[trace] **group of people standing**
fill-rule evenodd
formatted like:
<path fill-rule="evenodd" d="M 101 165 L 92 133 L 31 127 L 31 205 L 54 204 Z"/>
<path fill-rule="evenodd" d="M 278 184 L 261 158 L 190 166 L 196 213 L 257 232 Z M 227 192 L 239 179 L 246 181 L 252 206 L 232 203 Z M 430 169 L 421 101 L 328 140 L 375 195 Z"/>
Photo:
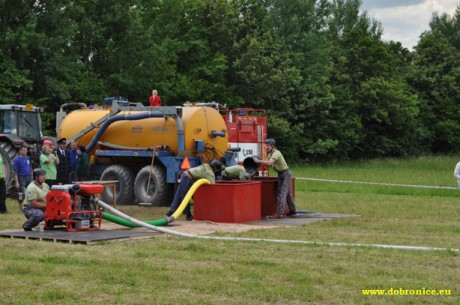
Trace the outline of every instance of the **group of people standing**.
<path fill-rule="evenodd" d="M 19 155 L 14 161 L 15 181 L 21 208 L 27 220 L 23 225 L 24 231 L 29 231 L 44 219 L 44 213 L 46 205 L 46 195 L 54 184 L 68 184 L 74 181 L 84 181 L 89 179 L 89 157 L 84 146 L 80 146 L 75 142 L 71 143 L 70 149 L 66 148 L 67 142 L 65 138 L 57 140 L 58 148 L 53 147 L 53 143 L 48 140 L 44 141 L 40 158 L 40 168 L 32 169 L 30 159 L 27 155 L 27 147 L 22 147 Z M 22 201 L 22 196 L 25 192 L 25 200 Z"/>
<path fill-rule="evenodd" d="M 58 140 L 58 148 L 53 148 L 53 143 L 49 140 L 44 141 L 40 157 L 40 167 L 45 173 L 45 181 L 49 188 L 57 184 L 67 184 L 73 181 L 84 181 L 89 179 L 89 157 L 84 146 L 79 146 L 75 141 L 71 145 L 70 150 L 66 148 L 66 139 L 64 138 Z M 33 173 L 31 159 L 27 154 L 28 148 L 24 145 L 20 147 L 18 156 L 14 159 L 13 166 L 15 187 L 18 193 L 18 200 L 22 201 L 26 189 L 33 181 Z M 4 160 L 0 154 L 0 213 L 7 213 L 5 202 L 6 198 L 6 185 L 4 177 L 5 173 L 4 164 Z"/>
<path fill-rule="evenodd" d="M 70 150 L 66 148 L 67 143 L 65 138 L 57 140 L 58 148 L 54 148 L 51 141 L 45 141 L 42 149 L 42 153 L 40 157 L 40 165 L 42 169 L 46 171 L 46 183 L 51 187 L 56 184 L 67 184 L 73 181 L 81 181 L 88 180 L 89 176 L 89 157 L 84 146 L 78 146 L 78 142 L 71 142 Z"/>
<path fill-rule="evenodd" d="M 58 184 L 68 184 L 74 181 L 85 181 L 89 179 L 89 157 L 84 146 L 78 146 L 78 142 L 72 142 L 69 150 L 66 147 L 66 138 L 57 140 L 58 148 L 53 148 L 53 143 L 49 140 L 44 140 L 40 157 L 40 168 L 32 169 L 31 158 L 27 155 L 28 149 L 26 145 L 21 146 L 18 155 L 14 160 L 13 165 L 15 186 L 17 190 L 20 207 L 27 220 L 23 225 L 24 231 L 29 231 L 44 219 L 44 214 L 46 203 L 46 195 L 53 185 Z M 7 213 L 7 208 L 5 203 L 6 197 L 5 164 L 2 156 L 0 153 L 0 213 Z"/>

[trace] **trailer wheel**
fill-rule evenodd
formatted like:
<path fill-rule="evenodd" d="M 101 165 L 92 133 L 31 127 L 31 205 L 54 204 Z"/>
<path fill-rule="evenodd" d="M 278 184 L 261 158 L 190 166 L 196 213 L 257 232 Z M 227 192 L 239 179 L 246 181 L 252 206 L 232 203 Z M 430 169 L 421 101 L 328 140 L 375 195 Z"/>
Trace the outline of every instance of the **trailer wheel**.
<path fill-rule="evenodd" d="M 112 165 L 104 170 L 101 176 L 101 181 L 110 181 L 117 180 L 116 188 L 117 204 L 134 204 L 134 193 L 133 189 L 134 183 L 134 176 L 132 172 L 128 167 L 120 165 Z M 103 193 L 101 194 L 101 198 L 105 203 L 110 204 L 114 204 L 114 195 L 111 187 L 105 187 Z"/>
<path fill-rule="evenodd" d="M 12 194 L 17 191 L 15 189 L 14 177 L 13 166 L 13 162 L 18 153 L 18 151 L 14 146 L 7 142 L 0 142 L 0 154 L 1 154 L 3 158 L 5 171 L 4 176 L 6 186 L 7 194 Z"/>
<path fill-rule="evenodd" d="M 136 198 L 139 202 L 150 203 L 154 206 L 167 206 L 170 204 L 169 197 L 169 190 L 168 185 L 166 182 L 166 175 L 165 170 L 161 165 L 156 165 L 150 166 L 150 165 L 142 168 L 137 175 L 135 181 L 134 187 L 134 191 Z M 150 178 L 150 184 L 149 181 L 149 176 Z"/>

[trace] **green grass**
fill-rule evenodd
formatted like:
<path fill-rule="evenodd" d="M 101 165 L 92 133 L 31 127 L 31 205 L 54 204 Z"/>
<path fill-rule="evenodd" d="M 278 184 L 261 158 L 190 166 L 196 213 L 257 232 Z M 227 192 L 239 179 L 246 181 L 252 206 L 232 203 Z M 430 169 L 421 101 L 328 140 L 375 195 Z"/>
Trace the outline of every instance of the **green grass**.
<path fill-rule="evenodd" d="M 150 239 L 85 245 L 6 239 L 0 239 L 0 304 L 460 304 L 460 285 L 458 279 L 460 267 L 460 253 L 451 251 L 415 251 L 367 248 L 252 242 L 186 239 L 163 235 Z M 235 234 L 217 234 L 227 236 L 351 243 L 405 245 L 450 248 L 460 248 L 460 193 L 455 190 L 424 189 L 318 182 L 296 179 L 296 202 L 299 209 L 314 210 L 326 213 L 354 214 L 359 216 L 315 223 L 304 226 L 251 231 Z M 304 177 L 408 184 L 457 186 L 452 173 L 457 159 L 444 157 L 426 157 L 412 160 L 390 160 L 372 161 L 324 167 L 293 167 L 295 177 Z M 362 296 L 361 289 L 450 289 L 453 296 Z M 0 229 L 20 228 L 24 218 L 19 212 L 14 201 L 8 200 L 9 215 L 0 215 Z M 162 217 L 167 208 L 122 207 L 121 211 L 144 220 Z"/>

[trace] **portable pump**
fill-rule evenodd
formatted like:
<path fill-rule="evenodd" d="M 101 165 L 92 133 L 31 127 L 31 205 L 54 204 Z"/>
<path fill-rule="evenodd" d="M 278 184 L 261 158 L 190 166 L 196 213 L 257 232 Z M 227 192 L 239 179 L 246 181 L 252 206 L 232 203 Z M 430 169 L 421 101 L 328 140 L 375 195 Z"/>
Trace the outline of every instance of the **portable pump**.
<path fill-rule="evenodd" d="M 82 183 L 78 184 L 54 185 L 48 193 L 46 197 L 46 206 L 44 222 L 45 222 L 45 229 L 53 229 L 55 225 L 65 225 L 67 231 L 96 230 L 100 228 L 102 219 L 102 212 L 98 210 L 95 195 L 103 193 L 104 186 L 99 184 L 86 184 Z"/>

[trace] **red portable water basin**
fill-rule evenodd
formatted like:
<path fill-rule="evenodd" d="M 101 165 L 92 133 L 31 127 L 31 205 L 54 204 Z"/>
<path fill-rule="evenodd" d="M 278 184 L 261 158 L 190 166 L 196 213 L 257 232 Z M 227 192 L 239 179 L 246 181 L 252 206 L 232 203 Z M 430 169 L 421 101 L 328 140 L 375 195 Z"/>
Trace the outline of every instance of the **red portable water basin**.
<path fill-rule="evenodd" d="M 194 195 L 194 219 L 199 220 L 204 220 L 216 222 L 237 223 L 252 221 L 261 219 L 261 182 L 257 181 L 219 181 L 214 184 L 203 185 L 198 189 Z"/>

